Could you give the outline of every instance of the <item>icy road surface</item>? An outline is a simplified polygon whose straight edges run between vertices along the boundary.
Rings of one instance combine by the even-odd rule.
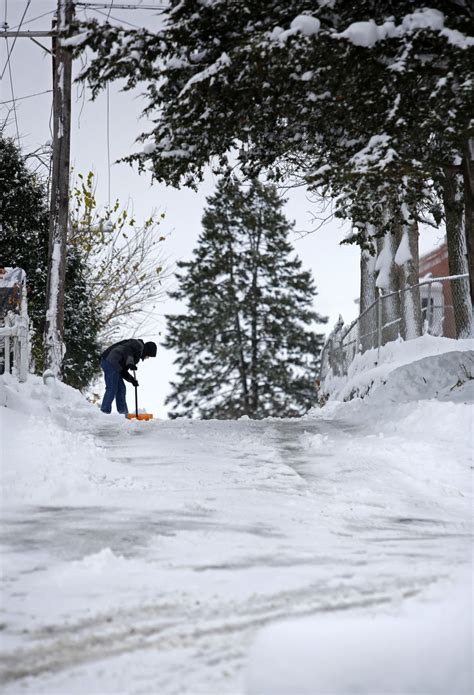
[[[445,580],[469,559],[471,541],[468,448],[455,433],[468,422],[462,404],[428,402],[392,406],[390,414],[358,404],[322,417],[287,420],[221,422],[181,421],[126,422],[117,416],[88,416],[66,425],[73,429],[62,440],[54,427],[37,417],[17,433],[35,461],[35,447],[51,438],[48,461],[61,459],[54,469],[38,462],[31,474],[31,503],[5,503],[2,543],[4,572],[1,668],[5,694],[157,693],[161,695],[242,693],[247,653],[260,627],[282,618],[333,612],[389,613],[433,584]],[[73,444],[91,434],[100,449],[93,461],[83,465]],[[43,485],[53,502],[37,503]]]

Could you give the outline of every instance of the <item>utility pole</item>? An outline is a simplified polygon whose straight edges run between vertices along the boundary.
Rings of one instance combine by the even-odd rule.
[[[58,0],[57,16],[53,26],[52,50],[53,66],[53,147],[50,216],[50,222],[46,316],[44,336],[45,360],[45,368],[51,370],[55,376],[59,376],[64,355],[64,302],[67,236],[69,215],[70,136],[71,122],[71,92],[72,58],[70,50],[61,46],[61,37],[70,27],[74,14],[74,4],[72,0]]]

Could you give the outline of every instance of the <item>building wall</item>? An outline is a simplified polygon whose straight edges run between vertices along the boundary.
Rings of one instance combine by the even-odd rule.
[[[446,241],[442,245],[433,251],[420,257],[419,266],[419,274],[420,282],[430,277],[445,277],[449,276],[448,252]],[[456,338],[456,330],[454,316],[451,287],[450,281],[443,281],[444,311],[444,318],[438,334],[452,338]],[[438,308],[436,315],[440,313]]]
[[[421,280],[430,275],[433,277],[442,277],[449,276],[448,253],[446,241],[440,247],[431,252],[419,258],[419,276]]]

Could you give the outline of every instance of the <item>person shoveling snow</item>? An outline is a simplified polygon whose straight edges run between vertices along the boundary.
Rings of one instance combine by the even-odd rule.
[[[102,353],[100,364],[104,374],[106,388],[100,410],[110,415],[113,403],[115,399],[117,411],[121,414],[128,415],[128,409],[126,401],[126,389],[124,380],[132,384],[136,389],[138,385],[136,378],[130,374],[128,370],[136,370],[140,359],[144,360],[150,357],[155,357],[157,352],[156,342],[145,342],[140,339],[127,339],[118,342],[109,347]]]

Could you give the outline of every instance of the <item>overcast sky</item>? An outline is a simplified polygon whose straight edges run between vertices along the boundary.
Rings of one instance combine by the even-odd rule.
[[[123,204],[130,203],[138,220],[144,220],[155,208],[166,215],[162,227],[167,239],[162,248],[171,264],[190,257],[200,230],[200,222],[206,197],[213,193],[215,181],[210,173],[197,193],[185,189],[179,190],[151,183],[150,175],[140,175],[126,164],[114,164],[115,160],[139,148],[133,140],[148,127],[139,117],[143,103],[138,93],[120,93],[117,84],[109,87],[109,109],[105,93],[93,103],[81,86],[73,85],[71,150],[71,162],[76,172],[95,171],[98,182],[97,197],[99,205],[107,205],[110,175],[111,200],[119,199]],[[318,289],[314,309],[330,318],[328,327],[332,326],[340,313],[347,323],[357,315],[356,299],[359,291],[359,253],[357,247],[338,245],[349,230],[337,220],[332,220],[317,231],[309,233],[315,227],[314,216],[319,214],[316,206],[308,198],[304,189],[287,191],[286,215],[296,223],[295,228],[308,234],[293,236],[294,247],[306,267],[312,270]],[[51,93],[51,56],[26,37],[8,41],[11,54],[10,65],[5,69],[7,62],[6,40],[1,41],[1,72],[5,71],[1,85],[3,120],[9,112],[8,134],[19,139],[24,153],[30,153],[50,139]],[[158,358],[140,366],[140,403],[158,416],[164,417],[166,412],[163,403],[173,371],[173,355],[159,347]],[[22,30],[49,30],[57,0],[1,0],[1,22],[6,21],[10,29],[17,28],[25,12]],[[111,18],[152,29],[159,27],[160,19],[156,12],[145,10],[123,10],[111,7]],[[422,253],[431,249],[442,240],[443,233],[429,229],[422,232],[420,243]],[[100,12],[77,5],[78,17],[105,18],[103,7]],[[164,330],[164,315],[174,310],[174,304],[165,300],[159,308],[159,326]],[[123,0],[122,4],[163,5],[151,0]],[[160,342],[160,336],[155,332],[138,336]],[[37,39],[46,47],[50,49],[50,38]],[[13,95],[16,100],[16,118],[12,106]],[[75,61],[76,75],[81,61]],[[108,149],[112,166],[108,168]]]

